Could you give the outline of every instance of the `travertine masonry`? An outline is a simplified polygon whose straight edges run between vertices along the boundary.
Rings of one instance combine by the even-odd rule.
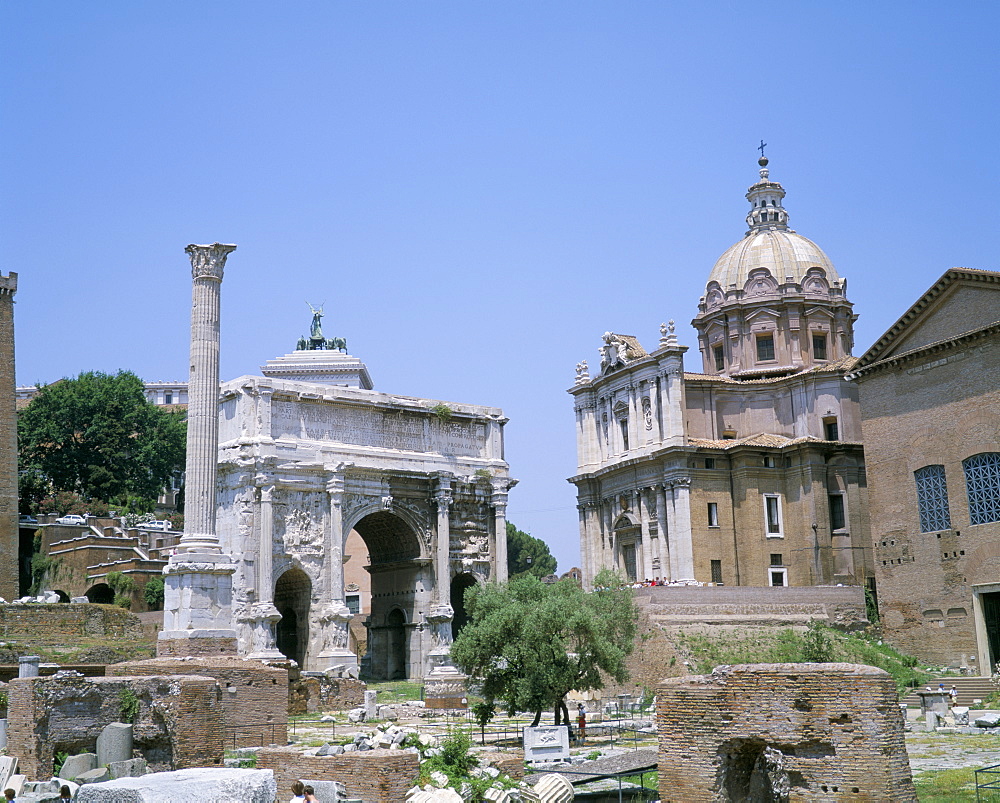
[[[294,781],[304,778],[338,781],[346,786],[348,797],[359,798],[368,803],[398,803],[405,800],[407,790],[413,786],[419,772],[419,762],[417,754],[398,750],[376,750],[341,754],[336,756],[305,756],[293,748],[266,748],[258,751],[257,769],[273,769],[279,791],[283,796]]]
[[[663,801],[790,800],[916,801],[903,736],[903,722],[893,679],[886,672],[872,667],[848,664],[773,664],[718,667],[712,675],[667,679],[657,689],[660,793]]]
[[[0,605],[0,638],[5,640],[74,638],[83,637],[102,637],[120,639],[139,640],[143,638],[142,622],[138,617],[118,607],[92,604],[59,603],[55,604]]]

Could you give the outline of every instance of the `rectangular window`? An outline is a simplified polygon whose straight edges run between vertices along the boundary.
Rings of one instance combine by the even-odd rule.
[[[724,370],[725,366],[724,347],[720,345],[715,345],[713,351],[716,371],[720,371]]]
[[[711,560],[711,581],[716,584],[723,584],[722,573],[722,564],[721,560]]]
[[[770,565],[773,567],[779,567],[783,566],[783,557],[782,553],[770,553]]]
[[[845,507],[843,494],[831,494],[829,497],[830,522],[831,530],[836,531],[846,529]]]
[[[705,469],[715,469],[715,458],[705,458]]]
[[[930,465],[914,471],[914,476],[916,484],[918,507],[921,532],[936,532],[950,529],[950,515],[944,465]]]
[[[173,402],[173,397],[171,392],[165,392],[164,403],[167,405],[171,405]]]
[[[824,436],[827,441],[839,441],[839,431],[838,422],[836,417],[823,418],[824,432]]]
[[[813,358],[816,360],[827,360],[827,338],[825,334],[812,334]]]
[[[620,421],[620,425],[622,436],[623,449],[627,451],[629,448],[629,446],[628,419],[623,419]]]
[[[963,462],[969,509],[970,524],[975,525],[1000,521],[1000,452],[986,452],[966,458]]]
[[[771,361],[775,360],[774,339],[772,335],[761,335],[756,338],[757,358],[758,362]]]
[[[345,597],[345,602],[348,609],[351,613],[356,615],[360,613],[360,594],[347,594]]]
[[[787,586],[787,569],[778,569],[772,568],[769,570],[770,584],[773,587],[782,587]]]
[[[764,467],[771,468],[775,467],[774,457],[769,454],[765,454],[762,458],[762,463]]]
[[[768,537],[782,537],[781,507],[779,495],[764,495],[766,533]]]
[[[708,502],[707,507],[708,527],[719,527],[718,514],[718,503],[714,502]]]

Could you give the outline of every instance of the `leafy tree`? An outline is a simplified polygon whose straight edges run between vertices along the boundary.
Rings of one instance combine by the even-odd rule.
[[[157,576],[149,579],[144,586],[143,592],[145,601],[149,610],[154,611],[162,609],[164,601],[164,582],[161,576]]]
[[[508,577],[512,578],[527,573],[540,578],[553,574],[557,566],[557,560],[551,554],[547,545],[544,541],[533,537],[528,533],[520,530],[515,525],[508,521],[506,525],[507,531],[507,552]]]
[[[634,648],[637,611],[630,588],[619,588],[621,580],[608,572],[600,573],[594,584],[608,589],[588,594],[571,579],[547,585],[531,574],[523,574],[504,585],[475,586],[466,591],[465,603],[470,619],[452,645],[451,656],[457,665],[482,684],[482,696],[489,706],[499,701],[508,712],[534,711],[536,726],[543,710],[553,708],[557,725],[563,717],[570,723],[564,697],[571,690],[587,691],[604,687],[606,675],[623,684],[628,678],[625,661]]]
[[[47,484],[54,492],[65,491],[78,493],[87,500],[126,500],[132,497],[153,501],[171,476],[183,467],[185,448],[185,423],[181,412],[164,410],[146,400],[142,381],[133,373],[122,371],[115,375],[90,372],[43,387],[18,418],[19,456],[23,479],[22,492],[35,493]]]

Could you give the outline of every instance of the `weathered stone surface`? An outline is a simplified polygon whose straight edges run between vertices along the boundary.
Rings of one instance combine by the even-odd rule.
[[[572,785],[564,776],[556,774],[549,774],[543,776],[533,787],[535,793],[541,803],[567,803],[575,798]]]
[[[104,782],[110,780],[110,773],[107,767],[98,767],[78,775],[75,780],[82,785]]]
[[[273,773],[269,770],[214,768],[194,768],[178,771],[148,774],[140,778],[123,778],[98,784],[90,784],[82,787],[76,799],[78,803],[203,803],[208,800],[217,803],[273,803],[278,792]]]
[[[74,780],[83,773],[95,769],[98,765],[98,758],[96,753],[82,753],[67,757],[59,773],[59,777],[68,780]]]
[[[994,728],[1000,725],[1000,712],[989,712],[976,717],[973,724],[977,727],[984,728]]]
[[[132,759],[133,737],[133,725],[125,723],[118,722],[105,725],[97,739],[97,762],[101,767],[114,763],[123,762]]]
[[[313,787],[315,796],[320,803],[343,803],[347,798],[346,787],[340,782],[328,780],[313,780],[303,779],[304,785]]]
[[[6,784],[11,775],[15,774],[17,767],[17,758],[13,756],[0,756],[0,791],[6,788]]]
[[[529,727],[524,728],[524,746],[525,760],[529,762],[541,762],[556,761],[568,759],[570,755],[568,730],[567,726],[545,726],[533,728]]]
[[[148,769],[146,760],[142,758],[134,758],[126,760],[108,763],[110,779],[113,780],[124,777],[139,777],[147,774]]]

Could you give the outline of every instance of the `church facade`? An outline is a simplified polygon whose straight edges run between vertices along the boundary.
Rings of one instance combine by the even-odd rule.
[[[660,579],[672,582],[755,586],[874,585],[874,570],[867,518],[867,495],[857,387],[846,379],[852,364],[854,310],[847,296],[847,284],[818,245],[789,229],[782,185],[770,179],[766,159],[760,159],[760,180],[748,189],[747,235],[723,254],[710,272],[693,324],[698,336],[701,370],[685,371],[686,347],[679,344],[673,324],[663,325],[657,347],[648,352],[634,336],[605,332],[594,377],[586,363],[579,364],[573,388],[579,468],[570,480],[577,489],[584,580],[588,588],[603,567],[637,579]]]

